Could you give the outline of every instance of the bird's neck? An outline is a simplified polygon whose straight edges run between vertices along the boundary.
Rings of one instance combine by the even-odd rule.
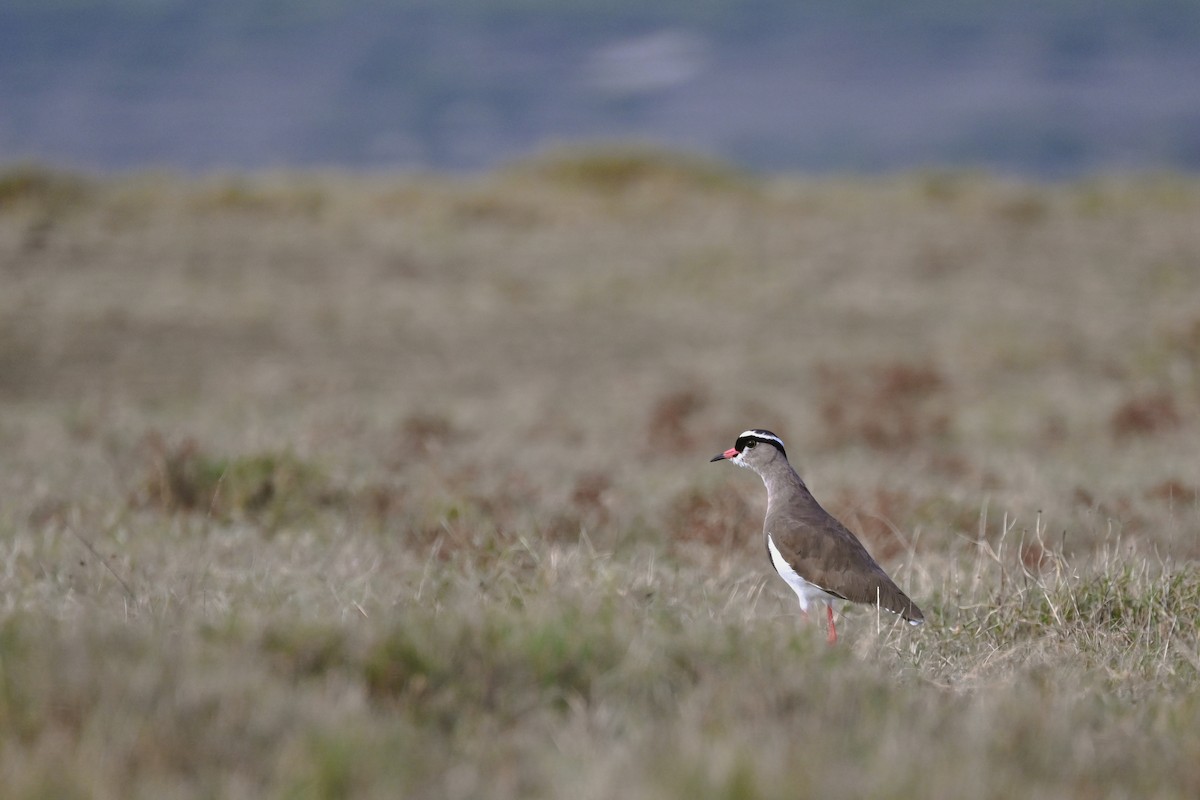
[[[770,465],[759,473],[766,487],[768,498],[768,508],[772,507],[778,502],[785,502],[798,494],[807,494],[807,488],[797,472],[785,461],[781,460]]]

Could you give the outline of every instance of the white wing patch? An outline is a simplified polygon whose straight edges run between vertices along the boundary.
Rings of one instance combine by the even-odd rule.
[[[801,577],[784,558],[774,542],[772,537],[768,534],[767,539],[768,547],[773,565],[779,574],[797,594],[802,611],[808,613],[810,602],[822,602],[830,605],[836,600],[841,600]]]

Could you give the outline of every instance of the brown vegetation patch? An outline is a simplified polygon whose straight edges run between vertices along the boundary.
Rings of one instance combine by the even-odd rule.
[[[1085,487],[1077,486],[1072,493],[1072,498],[1075,504],[1082,507],[1095,507],[1096,501],[1094,494]]]
[[[670,392],[660,397],[653,406],[646,428],[645,444],[647,454],[677,454],[692,450],[697,443],[691,428],[695,415],[707,406],[709,400],[701,390],[694,388],[682,388]]]
[[[151,432],[144,437],[139,447],[143,460],[143,477],[130,502],[139,507],[154,507],[169,511],[193,511],[199,508],[202,502],[210,503],[220,473],[211,474],[208,464],[200,458],[198,443],[193,439],[187,438],[173,444],[158,432]]]
[[[584,150],[568,148],[537,157],[518,164],[513,171],[517,174],[530,175],[579,189],[609,193],[623,193],[642,186],[655,184],[668,185],[683,190],[719,191],[743,188],[751,184],[747,176],[725,164],[700,157],[644,148],[620,147],[599,150],[591,149]]]
[[[143,473],[129,499],[130,505],[140,508],[156,508],[170,512],[202,513],[221,519],[236,517],[252,519],[271,528],[303,517],[338,500],[341,495],[328,481],[318,468],[289,452],[269,452],[229,458],[214,457],[204,452],[195,439],[186,438],[172,445],[161,433],[153,432],[144,437],[140,446]]]
[[[722,555],[736,549],[748,553],[753,547],[761,547],[761,517],[746,499],[744,493],[729,483],[711,490],[691,489],[676,496],[669,506],[667,531],[669,536],[669,547],[678,554],[693,554],[697,548],[718,550]]]
[[[1177,479],[1170,479],[1159,483],[1145,492],[1145,498],[1161,501],[1171,505],[1194,505],[1200,497],[1200,488],[1193,485],[1186,484]]]
[[[1114,411],[1110,419],[1110,431],[1117,438],[1155,435],[1178,428],[1182,420],[1173,396],[1164,392],[1136,396],[1124,402]]]
[[[1105,499],[1097,498],[1094,493],[1083,487],[1076,487],[1071,497],[1078,507],[1087,509],[1119,526],[1121,533],[1139,533],[1145,531],[1149,525],[1148,519],[1136,510],[1137,505],[1133,499],[1126,495],[1119,495]]]
[[[609,524],[611,518],[612,484],[611,476],[602,472],[588,472],[577,477],[570,495],[567,508],[550,515],[550,522],[539,527],[542,538],[551,541],[576,541],[583,532],[593,533]]]
[[[581,517],[596,526],[604,525],[610,518],[610,503],[612,491],[612,479],[608,474],[600,472],[588,472],[578,477],[571,494],[571,506]]]
[[[1021,545],[1019,554],[1021,562],[1027,570],[1034,572],[1039,571],[1053,563],[1055,557],[1038,542],[1026,542]]]
[[[908,552],[909,548],[917,545],[914,532],[920,527],[938,532],[959,532],[974,536],[978,533],[981,512],[978,506],[957,501],[949,497],[923,496],[904,490],[876,487],[861,489],[843,489],[833,495],[827,508],[853,532],[860,537],[874,556],[880,559],[894,558]]]
[[[357,506],[371,520],[378,526],[384,524],[401,514],[409,499],[407,490],[402,485],[379,483],[368,485],[357,490],[354,498]]]
[[[459,432],[448,418],[440,414],[427,412],[408,415],[400,425],[395,438],[396,448],[391,460],[394,467],[399,467],[416,457],[429,455],[434,449],[456,439]]]
[[[959,480],[963,480],[977,472],[975,466],[966,458],[959,454],[944,452],[930,453],[928,460],[928,467],[931,472],[944,477]]]
[[[1031,228],[1044,222],[1049,214],[1050,208],[1042,193],[1031,191],[1008,198],[996,205],[995,210],[998,217],[1012,228],[1021,229]]]
[[[542,494],[537,481],[521,470],[509,470],[504,473],[494,485],[488,486],[482,485],[481,481],[477,483],[478,488],[469,489],[464,495],[468,502],[480,510],[484,515],[498,524],[511,525],[520,514],[529,512],[538,506]]]
[[[861,443],[880,450],[904,449],[928,439],[942,439],[949,434],[951,422],[946,399],[948,383],[940,371],[929,364],[896,363],[853,368],[823,363],[815,369],[820,396],[819,410],[824,426],[824,437],[830,447]]]

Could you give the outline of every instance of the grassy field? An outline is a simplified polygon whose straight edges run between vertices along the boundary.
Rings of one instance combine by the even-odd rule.
[[[0,780],[10,798],[395,798],[1198,797],[1200,778],[1200,181],[1160,175],[1041,185],[959,173],[828,180],[758,178],[664,154],[555,154],[478,178],[293,174],[191,178],[152,174],[96,179],[23,168],[0,173]],[[759,535],[765,496],[757,477],[707,459],[755,425],[779,432],[812,491],[855,530],[929,618],[915,631],[865,609],[848,609],[833,649],[769,567]]]

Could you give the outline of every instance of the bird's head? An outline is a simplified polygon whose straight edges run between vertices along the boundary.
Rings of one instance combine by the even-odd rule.
[[[713,457],[710,461],[728,460],[739,466],[749,468],[759,473],[776,459],[782,458],[786,461],[786,453],[782,439],[770,431],[762,429],[751,429],[744,432],[738,436],[733,447]]]

